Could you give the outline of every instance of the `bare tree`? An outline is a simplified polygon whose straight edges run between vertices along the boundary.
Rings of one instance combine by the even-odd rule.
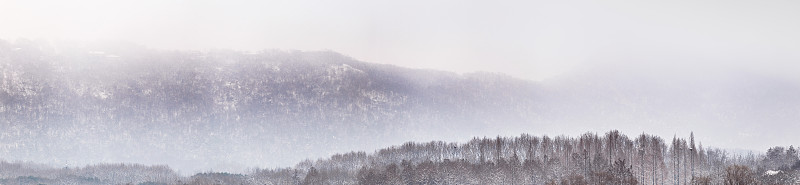
[[[748,167],[740,165],[734,165],[726,168],[726,173],[724,181],[724,185],[748,185],[757,184],[755,177],[755,175]]]

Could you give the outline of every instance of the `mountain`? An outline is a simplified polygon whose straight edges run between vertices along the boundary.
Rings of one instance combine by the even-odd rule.
[[[243,52],[222,50],[206,51],[169,51],[153,50],[134,45],[92,46],[55,46],[33,42],[18,41],[14,43],[0,42],[0,116],[1,138],[0,155],[7,159],[46,162],[61,165],[79,165],[103,162],[138,162],[152,164],[168,163],[185,172],[202,169],[233,170],[256,166],[289,166],[303,159],[320,157],[339,152],[369,149],[409,140],[450,139],[487,130],[498,130],[496,123],[523,123],[535,117],[539,87],[536,83],[493,73],[458,74],[431,70],[410,69],[389,65],[365,63],[334,52],[269,51]]]

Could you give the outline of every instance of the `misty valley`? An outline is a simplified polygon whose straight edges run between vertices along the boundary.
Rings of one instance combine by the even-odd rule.
[[[74,43],[49,43],[22,39],[12,42],[0,39],[0,184],[567,184],[800,184],[800,161],[796,147],[780,136],[797,135],[800,86],[767,76],[728,73],[710,74],[682,74],[683,78],[657,78],[649,75],[664,73],[644,69],[629,74],[605,65],[541,81],[523,80],[497,73],[480,72],[463,74],[364,62],[332,51],[302,51],[266,50],[253,52],[228,50],[160,50],[127,43],[80,44]],[[733,150],[729,146],[759,147],[758,142],[778,142],[765,151]],[[702,145],[705,140],[727,146]]]

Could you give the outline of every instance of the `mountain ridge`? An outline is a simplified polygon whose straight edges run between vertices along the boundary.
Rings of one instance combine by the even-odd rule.
[[[480,116],[501,118],[501,110],[515,110],[507,104],[527,105],[518,102],[530,99],[521,96],[533,90],[516,94],[503,92],[507,88],[534,86],[529,82],[489,73],[459,74],[441,71],[409,69],[390,65],[365,63],[334,52],[299,52],[267,51],[256,53],[229,51],[190,52],[121,48],[111,52],[100,49],[53,49],[33,43],[11,44],[0,44],[0,69],[3,73],[0,101],[5,106],[0,112],[6,133],[5,143],[27,144],[35,147],[5,147],[0,152],[24,159],[53,159],[37,150],[55,150],[80,156],[97,149],[102,154],[88,154],[99,159],[116,160],[147,159],[176,160],[223,149],[254,159],[266,159],[259,151],[265,151],[287,157],[297,158],[292,153],[322,153],[366,145],[379,146],[386,141],[356,144],[363,140],[370,141],[376,133],[388,138],[408,133],[399,131],[442,133],[442,122],[457,122],[463,127],[486,128],[485,122],[471,120]],[[188,151],[191,155],[175,158],[159,150],[182,153]],[[86,151],[78,150],[81,142],[93,143]],[[503,115],[525,116],[520,109]],[[300,146],[290,152],[278,152],[288,146]],[[135,154],[136,147],[148,150],[145,154]],[[242,143],[231,148],[221,143]],[[230,158],[227,154],[209,160]],[[122,152],[109,152],[120,146]],[[460,129],[447,129],[455,133]],[[59,159],[52,162],[66,162]]]

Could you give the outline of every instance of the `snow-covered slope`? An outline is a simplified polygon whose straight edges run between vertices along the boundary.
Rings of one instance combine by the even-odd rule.
[[[64,165],[89,164],[100,162],[136,162],[150,164],[169,164],[183,171],[212,169],[224,171],[254,166],[288,166],[307,158],[316,158],[339,152],[372,149],[409,140],[451,139],[485,130],[496,130],[494,122],[511,123],[525,121],[534,114],[537,84],[497,74],[479,73],[462,75],[440,71],[409,69],[388,65],[366,63],[332,52],[268,51],[250,53],[230,51],[180,52],[159,51],[136,47],[91,49],[87,48],[48,48],[31,43],[0,43],[0,129],[0,153],[6,160],[26,160]]]

